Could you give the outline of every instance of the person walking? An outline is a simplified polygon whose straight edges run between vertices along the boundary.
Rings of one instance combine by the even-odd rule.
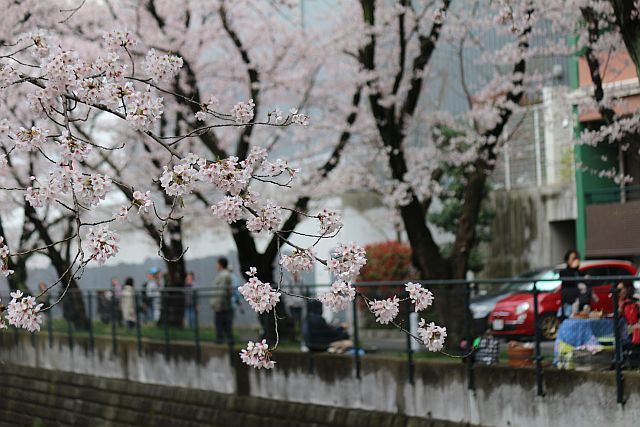
[[[571,249],[565,254],[564,259],[566,267],[559,272],[559,275],[562,280],[561,289],[561,304],[558,313],[558,317],[562,320],[570,317],[572,313],[574,304],[580,295],[578,278],[582,277],[579,270],[580,264],[580,256],[576,249]]]
[[[135,296],[134,281],[132,277],[127,277],[125,281],[124,286],[122,290],[120,302],[122,316],[125,323],[128,329],[132,329],[135,325],[136,321],[136,311]]]
[[[232,277],[231,273],[228,269],[228,260],[224,257],[218,258],[216,267],[218,274],[213,285],[213,295],[210,302],[215,315],[216,343],[221,344],[225,342],[233,344],[232,325],[232,296],[233,292],[232,285]]]
[[[197,309],[196,304],[196,300],[194,297],[194,291],[197,285],[196,283],[195,276],[193,272],[188,272],[185,279],[184,293],[185,303],[185,313],[187,321],[188,327],[192,329],[195,328],[195,324],[196,312]]]

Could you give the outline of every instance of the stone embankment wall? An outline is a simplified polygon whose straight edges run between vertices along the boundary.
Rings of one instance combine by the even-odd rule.
[[[247,427],[258,425],[430,426],[472,425],[510,427],[570,425],[594,426],[601,425],[632,426],[640,419],[640,374],[625,372],[626,405],[617,404],[613,372],[586,372],[546,370],[544,376],[545,397],[536,396],[535,375],[532,369],[515,369],[502,366],[477,366],[475,370],[476,390],[468,390],[465,366],[458,362],[415,361],[413,385],[408,381],[406,360],[372,356],[362,357],[361,378],[356,378],[353,358],[348,356],[316,355],[279,351],[274,357],[276,368],[271,371],[257,371],[243,365],[224,346],[202,345],[199,360],[192,343],[173,343],[169,352],[160,342],[144,342],[140,354],[134,341],[118,341],[114,352],[112,340],[97,337],[92,351],[86,339],[76,339],[72,346],[65,336],[55,336],[50,344],[46,335],[15,336],[0,333],[0,370],[0,423],[32,412],[43,421],[40,425],[177,425],[240,425]],[[90,424],[83,417],[96,418]],[[19,422],[11,425],[39,425]]]

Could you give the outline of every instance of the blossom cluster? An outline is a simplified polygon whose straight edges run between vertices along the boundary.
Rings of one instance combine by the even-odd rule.
[[[277,231],[282,221],[282,208],[271,201],[266,201],[265,205],[258,208],[255,215],[251,216],[247,222],[247,229],[252,232],[259,233],[265,231],[274,232],[272,231]]]
[[[409,293],[409,297],[411,301],[415,306],[415,312],[418,312],[424,310],[432,305],[434,298],[432,293],[427,289],[423,288],[421,284],[409,282],[405,284],[405,290]]]
[[[109,229],[109,225],[98,225],[96,228],[91,227],[87,233],[88,245],[88,249],[90,252],[90,258],[96,261],[100,265],[104,264],[106,260],[116,255],[119,249],[119,235]]]
[[[330,290],[319,295],[318,299],[331,310],[335,312],[343,310],[347,308],[350,302],[354,300],[356,293],[355,288],[348,282],[338,280],[332,283]]]
[[[163,55],[159,55],[155,49],[151,49],[147,54],[143,64],[145,73],[155,82],[166,82],[173,78],[183,66],[183,59],[177,56],[167,54]]]
[[[447,335],[446,328],[438,326],[431,322],[427,324],[425,320],[421,319],[418,326],[417,333],[419,338],[429,351],[435,352],[443,350],[445,339]]]
[[[336,211],[330,210],[325,208],[316,215],[320,223],[319,229],[319,233],[324,236],[334,233],[340,230],[343,227],[341,215]]]
[[[312,249],[307,249],[301,250],[296,248],[291,255],[282,255],[280,260],[280,264],[287,270],[292,273],[303,271],[312,271],[315,263],[315,259]]]
[[[109,177],[97,174],[93,174],[83,175],[78,173],[74,173],[72,183],[74,192],[79,201],[82,203],[90,205],[98,205],[105,197],[110,188],[111,182]]]
[[[271,311],[280,300],[281,293],[274,290],[269,283],[264,283],[257,278],[257,270],[253,267],[246,273],[249,277],[249,280],[243,285],[238,288],[239,291],[253,309],[260,314]]]
[[[339,243],[338,244],[331,254],[331,259],[327,261],[327,269],[334,274],[340,279],[346,281],[351,281],[355,279],[359,273],[361,268],[366,264],[366,253],[363,247],[359,246],[352,242],[347,244]]]
[[[244,102],[239,102],[235,104],[231,111],[231,114],[237,124],[248,124],[253,120],[254,116],[254,111],[255,105],[253,99],[248,100],[250,101]]]
[[[40,330],[40,326],[43,321],[42,315],[40,313],[43,305],[42,303],[38,304],[33,296],[24,296],[22,292],[18,290],[10,294],[12,300],[8,303],[6,318],[9,324],[19,328],[23,328],[31,332],[35,332]]]
[[[0,264],[1,262],[0,268],[0,272],[3,276],[8,277],[9,275],[15,272],[9,268],[9,259],[10,253],[9,249],[7,245],[4,241],[4,237],[0,236]]]
[[[28,187],[25,192],[25,199],[29,204],[35,208],[41,207],[59,198],[63,195],[73,192],[78,201],[84,205],[90,206],[94,206],[104,200],[111,186],[111,180],[108,176],[97,174],[84,174],[68,165],[60,165],[60,167],[49,172],[49,177],[41,179],[30,177],[34,185]]]
[[[273,369],[275,362],[271,360],[270,361],[271,353],[268,349],[268,345],[264,339],[260,342],[249,341],[246,349],[243,349],[240,354],[242,362],[252,367],[259,369],[263,368],[268,369]]]
[[[27,151],[34,151],[42,147],[46,142],[48,131],[35,126],[34,126],[29,129],[22,127],[17,131],[15,136],[16,148],[20,150]]]
[[[382,324],[388,324],[393,321],[399,312],[399,301],[398,297],[394,295],[395,296],[382,300],[374,300],[369,302],[369,306],[371,311],[376,317],[376,321]]]
[[[151,198],[150,191],[143,192],[139,191],[134,191],[132,204],[138,207],[138,213],[148,213],[150,208],[153,204]]]

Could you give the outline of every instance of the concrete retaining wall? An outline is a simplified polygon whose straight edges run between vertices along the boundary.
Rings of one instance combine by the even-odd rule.
[[[627,426],[635,425],[640,418],[640,376],[635,373],[625,373],[625,390],[627,402],[624,406],[615,403],[615,382],[612,372],[582,372],[547,370],[544,377],[545,397],[536,397],[534,370],[481,366],[476,367],[476,391],[468,391],[464,364],[417,361],[415,365],[415,384],[408,383],[406,364],[404,360],[369,356],[362,359],[362,374],[360,380],[354,376],[353,359],[347,356],[315,355],[311,363],[307,354],[280,351],[275,353],[276,367],[273,371],[255,371],[241,364],[237,357],[230,358],[226,348],[203,344],[201,363],[196,362],[193,344],[173,344],[170,355],[166,357],[162,343],[144,342],[142,355],[138,355],[135,341],[119,341],[115,355],[109,339],[97,339],[94,351],[89,350],[86,340],[76,340],[71,351],[65,337],[57,336],[50,348],[46,335],[20,336],[17,343],[12,335],[3,333],[0,348],[0,361],[16,365],[79,373],[130,381],[133,388],[139,383],[207,390],[217,395],[265,399],[271,402],[292,402],[316,405],[320,408],[340,408],[381,412],[401,417],[400,425],[406,425],[410,419],[441,423],[445,421],[466,425],[501,426],[606,425]],[[0,389],[6,386],[5,373],[0,378]],[[320,409],[317,422],[325,415]],[[365,425],[388,425],[374,423]]]

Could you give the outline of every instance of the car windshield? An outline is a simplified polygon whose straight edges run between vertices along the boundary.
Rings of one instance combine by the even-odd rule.
[[[550,292],[556,289],[561,283],[558,272],[554,270],[545,269],[543,270],[535,270],[516,276],[515,279],[531,279],[531,282],[507,282],[501,285],[496,289],[499,293],[506,292],[531,291],[533,288],[533,280],[544,280],[537,282],[537,289],[542,292]]]
[[[538,290],[542,292],[551,292],[555,290],[562,282],[559,278],[559,272],[555,270],[546,270],[531,276],[530,278],[536,280],[536,285]],[[532,282],[520,283],[514,286],[513,290],[522,291],[529,291],[533,290],[533,280]]]

